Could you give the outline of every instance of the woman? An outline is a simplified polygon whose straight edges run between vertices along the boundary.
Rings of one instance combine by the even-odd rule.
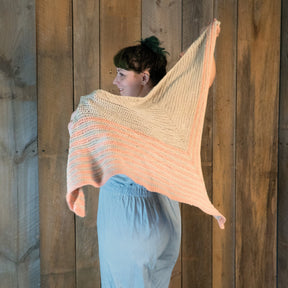
[[[107,183],[100,189],[98,214],[97,219],[101,281],[102,287],[161,287],[168,287],[172,271],[178,257],[181,237],[181,217],[178,203],[160,194],[148,191],[144,187],[137,184],[125,175],[116,175],[109,179]],[[118,88],[121,96],[145,97],[166,74],[166,52],[159,44],[159,40],[153,36],[141,41],[139,45],[128,47],[121,50],[114,56],[114,61],[117,71],[117,75],[113,82]],[[210,86],[212,85],[215,75],[215,62],[210,79]]]
[[[181,222],[179,204],[163,195],[147,191],[144,187],[137,184],[125,175],[116,175],[109,180],[100,190],[98,214],[97,220],[101,277],[102,287],[168,287],[172,271],[179,254],[181,231]],[[113,82],[118,88],[121,95],[136,97],[145,97],[149,92],[166,74],[166,52],[159,45],[159,40],[153,36],[144,40],[138,45],[122,49],[114,56],[114,63],[117,68],[117,75]]]

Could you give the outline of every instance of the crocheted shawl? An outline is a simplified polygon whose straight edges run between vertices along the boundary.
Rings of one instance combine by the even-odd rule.
[[[67,170],[67,185],[68,191],[66,197],[69,208],[81,217],[85,217],[85,199],[82,187],[86,185],[100,187],[111,177],[117,174],[125,174],[138,184],[145,186],[147,190],[160,193],[174,200],[196,206],[217,219],[220,228],[224,228],[225,219],[211,203],[207,194],[202,172],[200,154],[202,132],[209,86],[210,75],[216,39],[216,27],[220,22],[214,21],[189,48],[185,54],[157,85],[150,92],[146,97],[141,98],[115,95],[103,90],[98,90],[86,96],[82,96],[77,110],[73,113],[69,124],[70,142]]]

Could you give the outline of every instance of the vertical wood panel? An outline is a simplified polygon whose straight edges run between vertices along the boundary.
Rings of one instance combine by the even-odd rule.
[[[72,1],[40,0],[37,3],[37,26],[38,72],[38,113],[39,127],[38,131],[39,147],[39,183],[40,205],[40,231],[41,239],[40,243],[41,263],[41,287],[75,287],[75,244],[74,215],[69,211],[65,200],[66,188],[66,170],[68,147],[68,132],[67,127],[73,108],[73,81],[72,58]]]
[[[167,56],[168,65],[167,63],[167,71],[178,61],[181,50],[181,30],[182,8],[181,1],[165,1],[147,0],[142,2],[142,38],[145,38],[154,35],[160,40],[161,44],[169,53]]]
[[[183,205],[182,210],[182,287],[211,287],[212,283],[212,237],[211,230],[212,218],[196,208],[188,205]],[[183,49],[188,48],[191,43],[196,40],[203,28],[209,24],[213,19],[213,1],[205,1],[183,0]],[[210,90],[208,98],[202,138],[201,149],[202,168],[207,191],[211,200],[212,190],[212,146],[213,114],[213,91]]]
[[[99,55],[100,51],[99,36],[100,23],[99,14],[99,0],[73,0],[73,54],[74,81],[75,103],[74,108],[76,108],[79,102],[80,96],[86,95],[99,87],[100,76],[99,67]]]
[[[28,0],[0,1],[0,36],[1,40],[0,51],[0,174],[1,189],[0,194],[0,287],[37,287],[40,283],[39,250],[39,222],[38,189],[37,130],[36,68],[35,39],[35,2]]]
[[[280,44],[280,1],[269,1],[239,1],[238,12],[238,43],[237,78],[237,110],[236,151],[236,263],[236,287],[265,287],[269,288],[276,287],[276,243],[277,181],[277,149],[278,133],[277,129],[278,115],[279,54]]]
[[[281,21],[282,19],[281,44],[281,66],[280,85],[280,99],[279,136],[279,155],[278,159],[279,163],[279,176],[278,209],[278,287],[283,288],[288,287],[288,224],[288,181],[288,105],[288,1],[282,1],[282,14]]]
[[[224,231],[221,231],[214,220],[213,225],[213,287],[230,288],[235,287],[234,279],[235,263],[234,255],[235,243],[235,138],[236,88],[236,71],[237,33],[237,0],[227,1],[217,0],[215,3],[215,16],[221,23],[221,32],[217,40],[215,55],[217,73],[213,86],[215,93],[213,111],[213,202],[216,208],[220,210],[225,216],[227,220]]]
[[[142,2],[142,39],[154,35],[160,40],[161,44],[169,54],[167,57],[168,64],[167,65],[167,71],[176,63],[179,58],[179,54],[181,53],[181,37],[182,15],[182,5],[181,1],[163,1],[147,0]],[[181,287],[181,265],[181,248],[180,250],[179,257],[175,265],[174,269],[172,273],[169,287],[174,288]]]
[[[99,274],[96,227],[97,199],[95,191],[88,192],[88,216],[84,219],[77,219],[75,243],[74,217],[65,204],[68,137],[67,125],[73,108],[73,91],[75,108],[81,96],[99,87],[118,93],[112,83],[115,73],[112,58],[117,51],[124,46],[136,44],[141,37],[141,19],[142,23],[142,38],[154,34],[160,38],[169,52],[169,67],[174,66],[181,48],[181,36],[183,51],[195,40],[204,26],[216,16],[222,23],[221,33],[216,46],[217,76],[209,97],[202,144],[203,171],[209,194],[213,193],[213,202],[228,219],[225,231],[220,231],[215,221],[195,208],[183,205],[182,271],[180,262],[176,265],[170,287],[276,287],[276,264],[278,260],[278,288],[287,287],[287,259],[288,255],[287,208],[288,115],[287,2],[282,0],[282,35],[279,141],[278,259],[276,253],[276,205],[278,96],[280,31],[280,0],[270,1],[239,1],[239,19],[236,19],[236,1],[214,1],[215,13],[211,1],[184,0],[180,1],[142,1],[142,20],[141,15],[141,1],[91,0],[70,0],[58,1],[38,0],[37,6],[38,99],[39,163],[39,182],[41,225],[41,261],[42,287],[99,287]],[[39,283],[38,219],[37,172],[37,116],[35,78],[34,2],[30,0],[0,2],[1,27],[0,68],[0,181],[2,185],[0,207],[0,287],[36,287]],[[235,110],[235,85],[236,29],[239,21],[238,39],[237,84],[237,114]],[[234,191],[236,186],[236,218],[234,218]],[[99,47],[99,26],[101,26],[101,47]],[[72,36],[72,1],[74,11]],[[99,70],[101,49],[101,82]],[[234,132],[236,136],[236,152],[234,145]],[[235,252],[236,267],[233,265]],[[213,243],[211,231],[213,222]],[[181,20],[184,28],[181,33]]]
[[[119,92],[116,86],[112,82],[116,75],[116,69],[113,63],[113,57],[118,51],[124,47],[137,44],[141,37],[141,1],[139,0],[132,1],[122,0],[100,0],[100,54],[101,58],[100,65],[100,76],[101,74],[100,84],[101,88],[116,94],[120,93]]]
[[[78,105],[80,96],[86,95],[99,88],[99,28],[100,24],[99,13],[99,1],[91,0],[74,0],[73,5],[73,49],[74,55],[73,59],[74,77],[74,110]],[[84,218],[76,217],[76,253],[77,287],[82,288],[92,288],[100,287],[100,273],[98,249],[98,242],[96,220],[97,222],[98,191],[92,187],[85,187],[85,194],[87,206],[87,216]]]

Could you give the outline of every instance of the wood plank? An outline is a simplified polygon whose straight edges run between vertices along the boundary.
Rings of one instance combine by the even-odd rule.
[[[182,51],[181,42],[181,30],[182,12],[181,1],[163,1],[147,0],[142,2],[142,38],[145,38],[154,35],[159,39],[162,45],[169,53],[167,56],[168,65],[167,63],[167,72],[179,59],[179,55]]]
[[[40,285],[39,244],[39,217],[38,194],[37,130],[36,68],[35,41],[35,4],[27,0],[0,1],[1,20],[0,31],[1,44],[0,49],[0,171],[0,180],[1,186],[0,199],[0,287],[36,287]]]
[[[205,214],[197,208],[187,205],[182,205],[182,287],[211,287],[212,283],[212,265],[211,261],[212,253],[212,217]],[[207,1],[183,0],[183,45],[183,50],[188,48],[191,43],[196,40],[200,34],[201,30],[213,20],[213,2]],[[207,191],[211,200],[212,192],[212,174],[213,170],[212,163],[212,142],[213,120],[213,90],[210,89],[208,98],[202,138],[201,149],[202,168]]]
[[[101,286],[100,269],[99,258],[98,245],[97,226],[98,196],[98,190],[94,189],[91,187],[85,187],[84,191],[87,203],[86,207],[87,211],[87,214],[85,218],[81,218],[77,217],[76,226],[76,258],[77,280],[77,287],[82,288],[96,288]]]
[[[39,183],[40,205],[40,231],[41,243],[40,247],[41,263],[41,287],[75,287],[75,240],[74,217],[73,213],[69,211],[65,200],[66,190],[66,169],[68,149],[68,132],[67,127],[73,108],[73,81],[72,58],[72,6],[71,1],[39,0],[36,7],[37,34],[38,76],[38,123],[39,155]]]
[[[73,65],[74,69],[74,89],[75,101],[74,108],[76,108],[82,95],[86,95],[99,87],[100,78],[99,59],[100,48],[99,37],[100,22],[99,15],[99,0],[73,0],[73,47],[74,61]]]
[[[208,24],[212,22],[214,13],[213,10],[214,10],[212,1],[206,1],[208,0],[203,1],[187,0],[182,0],[183,4],[182,12],[183,16],[183,28],[182,35],[183,41],[183,45],[182,49],[185,50],[189,47],[191,43],[195,41],[199,36],[203,28],[205,28]]]
[[[74,110],[78,105],[80,96],[86,95],[99,88],[100,75],[99,74],[99,28],[100,24],[99,13],[99,1],[91,0],[75,0],[73,3],[73,43],[74,61],[73,65],[74,75]],[[87,204],[87,216],[84,218],[76,217],[76,271],[77,287],[86,288],[92,288],[100,287],[100,273],[98,249],[97,224],[98,190],[89,187],[85,187],[85,196]]]
[[[113,57],[118,51],[124,47],[137,44],[141,37],[141,1],[139,0],[132,1],[120,0],[108,0],[110,1],[100,0],[100,49],[101,53],[100,70],[100,77],[101,75],[100,84],[101,88],[111,92],[111,93],[118,94],[119,92],[116,86],[112,82],[116,75],[116,69],[113,63]]]
[[[142,38],[144,39],[147,37],[154,35],[160,40],[161,44],[169,53],[167,56],[168,65],[167,63],[167,71],[178,61],[181,50],[181,37],[182,15],[182,8],[181,1],[161,1],[147,0],[142,2]],[[179,257],[172,272],[169,288],[174,288],[181,287],[181,248],[180,250]]]
[[[236,287],[276,287],[276,242],[277,212],[277,153],[278,131],[278,97],[280,46],[280,0],[274,1],[265,0],[260,2],[250,1],[242,1],[238,3],[238,36],[237,77],[237,118],[236,141]]]
[[[278,202],[278,269],[278,287],[283,288],[288,287],[288,225],[287,227],[288,219],[288,193],[287,195],[288,187],[288,169],[287,165],[288,161],[288,75],[288,22],[288,1],[282,1],[282,6],[281,25],[282,29],[281,34],[281,64],[280,84],[279,129],[279,153],[278,157],[279,165],[279,179]]]
[[[236,65],[237,37],[237,1],[225,1],[219,0],[215,2],[215,16],[221,23],[221,32],[217,40],[215,56],[217,74],[213,86],[215,93],[213,107],[213,202],[216,208],[220,210],[225,216],[227,220],[224,231],[219,230],[218,224],[213,220],[213,287],[231,288],[235,287],[234,275],[235,267],[235,257],[234,253],[235,247],[235,133],[236,125],[235,121],[236,107]]]

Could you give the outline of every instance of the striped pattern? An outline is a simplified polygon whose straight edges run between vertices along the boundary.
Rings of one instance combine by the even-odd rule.
[[[67,169],[67,177],[68,191],[66,199],[70,209],[80,216],[85,216],[85,200],[81,187],[88,185],[100,187],[112,176],[118,174],[125,174],[139,184],[144,186],[150,191],[154,191],[165,195],[172,199],[198,207],[205,212],[215,217],[218,221],[220,228],[224,228],[225,218],[215,208],[211,203],[207,194],[202,172],[200,154],[203,125],[209,86],[210,75],[216,39],[216,27],[220,22],[214,21],[191,46],[185,54],[152,91],[145,98],[138,98],[114,95],[103,90],[97,90],[87,96],[81,97],[80,103],[76,111],[72,115],[69,125],[70,139],[70,145]]]

